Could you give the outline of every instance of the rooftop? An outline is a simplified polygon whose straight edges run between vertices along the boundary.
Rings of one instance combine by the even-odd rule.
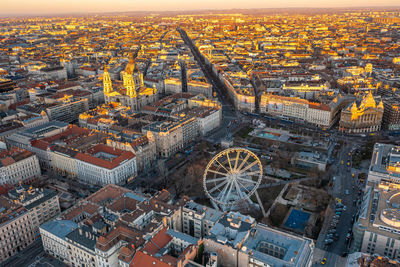
[[[72,221],[66,220],[53,220],[55,221],[50,221],[45,223],[40,226],[40,228],[64,240],[66,236],[78,227],[78,226],[79,225]]]
[[[271,266],[280,267],[296,266],[300,267],[305,265],[311,250],[313,243],[312,241],[304,238],[278,231],[262,224],[257,224],[257,226],[251,230],[251,232],[248,238],[242,247],[242,251],[250,255],[256,259]],[[272,250],[264,249],[264,247],[270,247]]]

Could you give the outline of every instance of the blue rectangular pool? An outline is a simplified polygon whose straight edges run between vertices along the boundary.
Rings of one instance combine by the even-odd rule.
[[[285,227],[289,228],[303,232],[306,225],[309,219],[311,214],[310,213],[295,209],[292,209],[292,210],[286,221],[284,225]]]

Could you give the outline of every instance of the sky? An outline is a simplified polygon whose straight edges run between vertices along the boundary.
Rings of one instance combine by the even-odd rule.
[[[93,12],[107,12],[130,11],[179,11],[188,10],[211,9],[251,8],[274,8],[297,7],[313,7],[317,8],[326,7],[351,7],[374,6],[400,6],[399,0],[298,0],[1,0],[0,11],[0,15],[33,14],[58,14],[76,12],[82,13]]]

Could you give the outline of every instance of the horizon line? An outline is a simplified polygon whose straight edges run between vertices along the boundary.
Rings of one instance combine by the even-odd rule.
[[[80,11],[72,12],[64,12],[42,13],[14,13],[10,14],[0,13],[0,18],[31,17],[36,17],[61,16],[91,15],[111,14],[138,13],[154,14],[171,13],[199,12],[209,12],[228,11],[232,10],[239,11],[264,10],[272,10],[289,9],[294,10],[299,9],[334,10],[355,9],[353,10],[368,9],[399,9],[400,12],[400,5],[396,5],[388,6],[354,6],[332,7],[271,7],[249,8],[237,8],[215,9],[198,9],[176,10],[165,10],[151,11],[147,10],[123,11],[94,11],[78,12]]]

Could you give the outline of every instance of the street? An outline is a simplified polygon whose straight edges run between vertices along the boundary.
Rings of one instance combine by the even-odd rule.
[[[351,231],[353,223],[353,216],[357,213],[358,209],[354,202],[359,195],[359,189],[356,177],[352,177],[352,175],[355,171],[351,168],[352,160],[350,152],[354,146],[354,143],[344,143],[333,165],[337,166],[332,191],[332,198],[331,205],[328,207],[323,227],[319,235],[316,245],[317,250],[319,253],[314,254],[314,266],[320,266],[322,258],[326,258],[326,265],[333,266],[339,261],[343,260],[342,256],[346,256],[351,240],[348,236],[351,236]],[[338,220],[336,227],[332,224],[333,218],[337,214],[334,203],[336,199],[345,207],[345,210],[341,211]],[[335,228],[338,240],[333,240],[332,244],[326,244],[326,237],[329,230],[333,231]]]

